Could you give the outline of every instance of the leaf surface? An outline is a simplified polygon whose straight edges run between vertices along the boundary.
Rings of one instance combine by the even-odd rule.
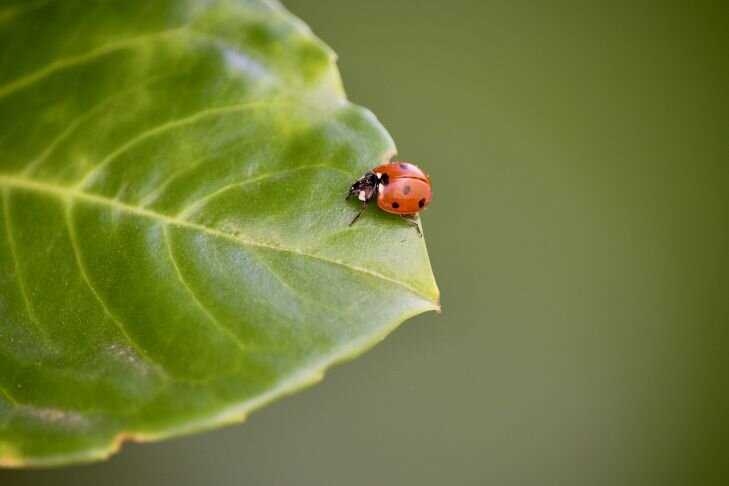
[[[364,351],[409,317],[440,306],[423,238],[399,219],[372,209],[353,228],[347,225],[358,208],[342,198],[355,178],[395,154],[393,141],[371,113],[346,101],[331,51],[298,20],[276,3],[264,1],[90,1],[5,1],[0,8],[0,464],[10,466],[63,464],[106,457],[126,439],[154,440],[243,420],[250,410],[320,379],[327,366]]]

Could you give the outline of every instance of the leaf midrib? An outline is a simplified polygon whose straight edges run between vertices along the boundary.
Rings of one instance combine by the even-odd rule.
[[[317,260],[342,267],[398,286],[432,304],[435,310],[439,307],[433,298],[406,283],[369,269],[338,260],[306,252],[300,249],[276,245],[255,240],[240,234],[234,235],[203,225],[141,207],[134,206],[121,201],[97,194],[90,193],[75,187],[64,187],[52,182],[32,180],[22,176],[0,173],[0,188],[28,190],[34,192],[53,195],[65,200],[80,200],[111,208],[140,217],[158,221],[167,225],[191,229],[215,238],[223,239],[240,245],[287,253]]]

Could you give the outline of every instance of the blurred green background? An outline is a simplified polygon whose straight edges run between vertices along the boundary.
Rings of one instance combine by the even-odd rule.
[[[669,2],[539,2],[344,0],[287,0],[285,4],[336,50],[349,98],[373,110],[397,141],[402,157],[425,166],[434,180],[435,200],[423,219],[432,261],[442,292],[444,314],[414,318],[364,357],[331,371],[324,383],[254,414],[245,425],[152,445],[130,445],[107,463],[45,471],[0,471],[0,485],[445,485],[564,485],[729,484],[729,362],[727,354],[729,315],[729,14],[726,7],[675,6]]]

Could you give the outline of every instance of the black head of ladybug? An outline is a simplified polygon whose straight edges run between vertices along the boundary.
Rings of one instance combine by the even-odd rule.
[[[355,197],[364,203],[368,202],[376,197],[378,187],[379,179],[375,173],[371,172],[367,172],[350,187],[347,199]]]

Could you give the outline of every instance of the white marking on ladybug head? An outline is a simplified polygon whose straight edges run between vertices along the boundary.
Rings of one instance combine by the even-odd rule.
[[[378,183],[378,190],[381,192],[385,191],[384,190],[384,186],[381,182],[379,185]]]
[[[375,173],[376,176],[379,181],[382,177],[382,173],[376,172],[378,173]]]
[[[366,200],[366,192],[363,190],[362,190],[359,192],[358,199],[361,201],[365,202]]]

